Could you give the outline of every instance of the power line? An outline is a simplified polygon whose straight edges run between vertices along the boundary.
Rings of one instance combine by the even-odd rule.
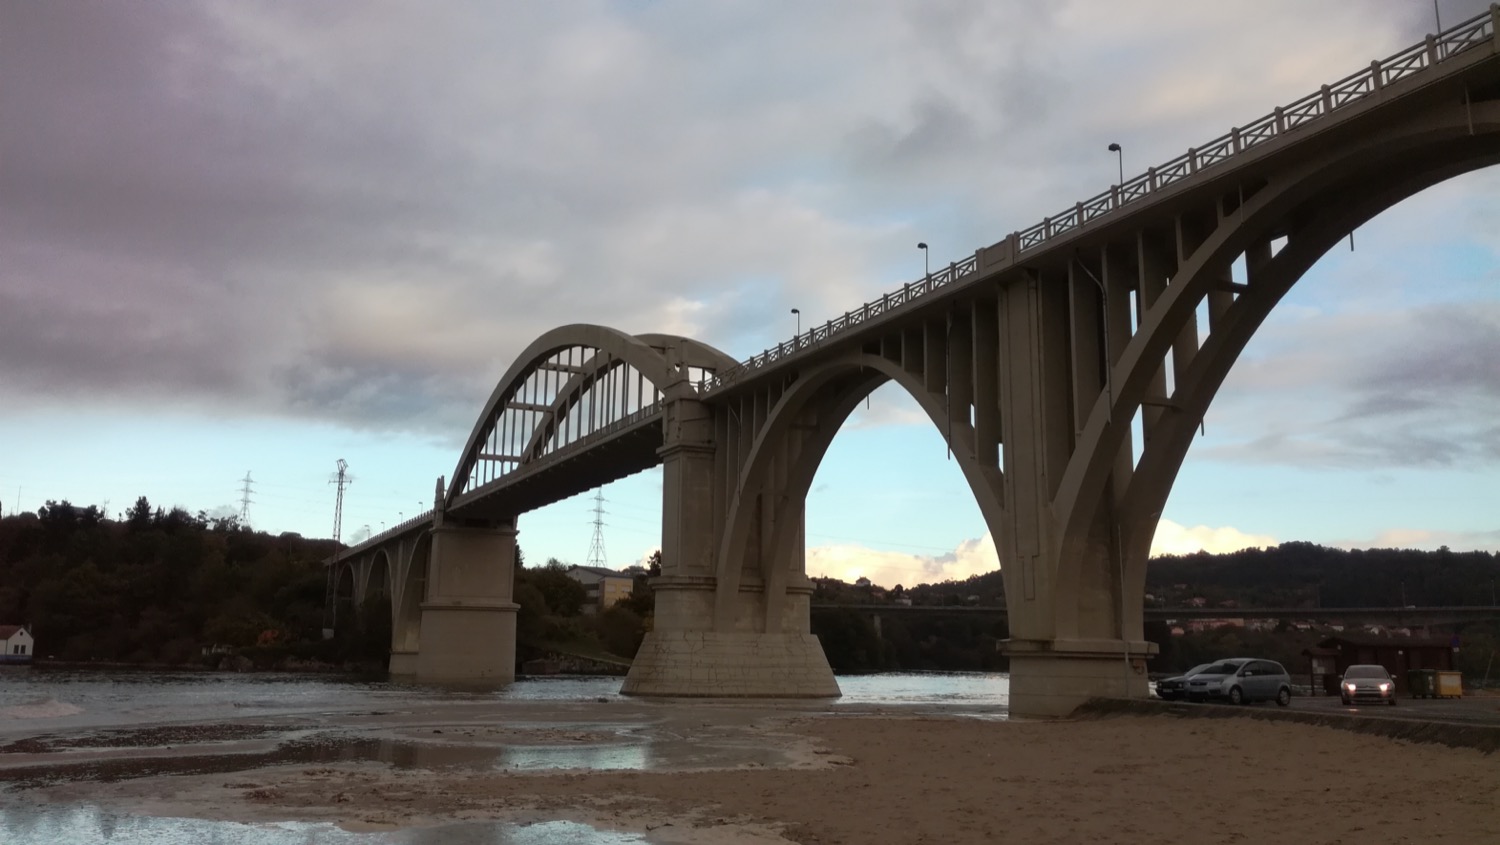
[[[341,530],[344,490],[354,479],[347,473],[348,463],[341,458],[336,461],[337,473],[328,483],[337,485],[336,503],[333,532],[333,539],[336,550],[341,540]]]
[[[252,492],[252,482],[251,473],[248,469],[246,475],[241,481],[242,483],[241,494],[241,510],[239,516],[239,521],[241,526],[248,526],[248,508],[252,501],[250,497]]]
[[[604,546],[602,530],[604,526],[603,517],[606,512],[603,508],[604,500],[601,488],[595,492],[594,502],[593,537],[589,551],[586,565],[593,567],[607,568],[607,559]]]

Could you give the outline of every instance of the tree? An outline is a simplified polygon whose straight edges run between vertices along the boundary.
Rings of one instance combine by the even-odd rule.
[[[139,496],[135,503],[127,512],[127,524],[131,530],[140,531],[148,529],[152,522],[153,510],[146,496]]]
[[[535,587],[543,597],[550,615],[559,616],[575,616],[579,614],[587,597],[587,593],[583,585],[567,574],[565,566],[555,558],[549,560],[546,566],[540,569],[526,571],[524,581]]]

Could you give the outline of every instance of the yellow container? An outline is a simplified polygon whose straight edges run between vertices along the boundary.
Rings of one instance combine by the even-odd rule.
[[[1457,698],[1462,697],[1462,673],[1458,671],[1438,670],[1436,676],[1435,696],[1440,697],[1452,697]]]

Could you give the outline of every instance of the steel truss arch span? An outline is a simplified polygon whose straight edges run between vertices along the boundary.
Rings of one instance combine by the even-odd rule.
[[[546,332],[523,351],[500,380],[475,424],[444,496],[444,508],[452,506],[458,497],[562,446],[561,436],[585,436],[634,414],[643,413],[663,399],[672,400],[694,396],[693,377],[734,363],[728,356],[707,344],[672,335],[652,334],[635,337],[605,326],[575,323]],[[500,471],[481,471],[489,462],[501,465]],[[639,377],[633,389],[629,380],[631,371]],[[609,379],[613,373],[623,373],[617,384]],[[506,444],[493,443],[502,431]],[[585,399],[589,410],[584,417]]]
[[[803,370],[770,408],[743,463],[727,513],[724,530],[717,555],[715,618],[719,630],[728,630],[734,625],[736,600],[747,561],[747,547],[760,549],[760,576],[766,592],[765,631],[773,630],[788,583],[788,562],[802,560],[792,545],[802,538],[801,516],[808,490],[829,447],[861,400],[885,383],[894,382],[913,398],[940,432],[946,431],[951,417],[945,396],[927,391],[919,375],[882,356],[856,352]],[[997,467],[987,467],[978,457],[969,438],[946,438],[989,529],[998,536],[1003,532],[1003,476]],[[753,545],[750,539],[758,524],[771,524],[770,536]],[[761,510],[771,502],[776,511],[769,517]]]
[[[1282,173],[1247,199],[1232,219],[1225,219],[1184,261],[1160,298],[1141,317],[1142,329],[1132,337],[1113,369],[1113,395],[1102,394],[1092,410],[1074,455],[1054,500],[1055,512],[1064,520],[1058,577],[1064,582],[1075,577],[1097,509],[1107,500],[1106,487],[1115,455],[1127,441],[1130,420],[1143,406],[1151,380],[1178,337],[1192,326],[1199,305],[1223,278],[1230,263],[1244,254],[1250,279],[1223,312],[1190,361],[1176,376],[1166,407],[1122,490],[1115,496],[1118,552],[1126,565],[1126,580],[1137,593],[1144,584],[1146,563],[1157,520],[1206,411],[1233,365],[1274,307],[1321,257],[1361,225],[1402,201],[1448,179],[1500,163],[1500,101],[1447,106],[1415,126],[1378,134]],[[1054,609],[1060,626],[1066,626],[1077,611],[1065,600]],[[1272,255],[1272,240],[1286,238],[1284,247]]]

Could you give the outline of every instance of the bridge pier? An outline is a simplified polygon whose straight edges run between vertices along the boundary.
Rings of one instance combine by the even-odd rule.
[[[427,599],[421,603],[421,649],[412,657],[400,653],[399,663],[414,662],[416,676],[419,681],[509,683],[515,679],[516,617],[518,606],[512,601],[516,531],[513,520],[493,526],[481,527],[441,524],[433,528],[427,583]],[[392,671],[398,663],[398,652],[392,652]]]
[[[1120,640],[1011,640],[1005,642],[1010,661],[1009,712],[1015,716],[1038,718],[1057,718],[1066,716],[1090,697],[1148,698],[1146,655],[1151,645],[1144,641],[1126,643]]]
[[[721,618],[716,609],[718,586],[715,563],[723,521],[723,503],[714,491],[723,488],[716,467],[712,411],[698,401],[678,400],[668,404],[664,446],[658,451],[663,460],[662,575],[653,580],[656,599],[654,627],[641,644],[621,691],[628,695],[676,697],[751,697],[784,698],[837,697],[840,693],[819,641],[809,630],[809,602],[811,587],[801,569],[790,560],[779,562],[781,571],[796,570],[781,583],[741,582],[732,618]],[[796,563],[801,564],[801,543],[795,547]]]

